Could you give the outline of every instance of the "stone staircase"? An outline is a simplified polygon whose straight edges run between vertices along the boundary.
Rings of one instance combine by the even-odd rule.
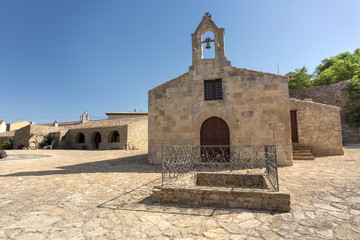
[[[312,153],[311,152],[310,148],[306,146],[298,144],[299,143],[293,143],[293,160],[314,160],[314,157]]]

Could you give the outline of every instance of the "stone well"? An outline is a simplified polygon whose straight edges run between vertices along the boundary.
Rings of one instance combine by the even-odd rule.
[[[257,210],[264,210],[286,212],[290,212],[290,196],[285,190],[275,191],[264,175],[260,174],[230,174],[219,172],[200,172],[198,173],[190,173],[170,183],[154,187],[152,197],[153,202],[176,204],[182,204],[196,206],[213,206],[231,208],[239,208]]]

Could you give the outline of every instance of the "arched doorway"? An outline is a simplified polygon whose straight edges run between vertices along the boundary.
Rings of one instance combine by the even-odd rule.
[[[99,149],[99,143],[101,143],[101,134],[99,132],[95,132],[93,135],[93,140],[92,142],[93,148],[98,149]]]
[[[216,117],[211,117],[203,122],[201,128],[200,137],[200,141],[202,152],[202,156],[207,156],[202,158],[202,161],[213,161],[212,156],[221,156],[218,161],[228,161],[230,153],[230,139],[229,128],[227,124],[223,119]]]
[[[77,134],[76,139],[76,143],[85,143],[85,135],[81,132]]]
[[[109,142],[120,142],[120,137],[119,132],[115,130],[116,131],[111,132],[109,136]]]

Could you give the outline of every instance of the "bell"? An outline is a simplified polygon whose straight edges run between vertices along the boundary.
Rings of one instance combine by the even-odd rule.
[[[207,42],[205,47],[206,49],[210,49],[211,48],[210,43],[211,42]]]

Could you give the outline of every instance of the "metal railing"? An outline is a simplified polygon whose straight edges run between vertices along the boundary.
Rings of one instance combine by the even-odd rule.
[[[276,151],[276,146],[254,145],[217,145],[203,146],[162,146],[162,184],[170,183],[191,173],[201,174],[202,178],[206,178],[207,185],[212,186],[216,182],[222,181],[223,186],[230,187],[251,187],[251,182],[256,187],[262,187],[259,185],[271,185],[272,190],[279,191]],[[265,179],[266,183],[261,182],[259,176]]]

